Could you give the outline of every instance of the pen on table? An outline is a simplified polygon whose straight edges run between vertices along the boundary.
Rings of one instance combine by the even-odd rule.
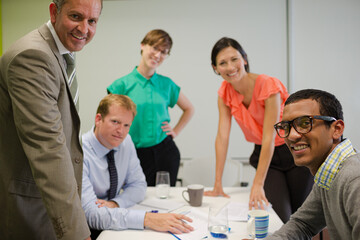
[[[149,212],[154,213],[158,213],[158,210],[152,210]]]
[[[168,231],[168,233],[169,233],[176,238],[176,239],[181,240],[179,237],[172,233],[173,232]]]

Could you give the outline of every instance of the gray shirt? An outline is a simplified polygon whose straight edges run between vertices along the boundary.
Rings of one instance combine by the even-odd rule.
[[[309,239],[327,226],[329,233],[331,239],[338,240],[342,239],[347,240],[360,240],[360,153],[350,157],[344,162],[342,167],[335,178],[330,190],[326,190],[314,184],[312,191],[302,206],[291,217],[288,223],[272,235],[265,239],[269,240],[289,239],[296,240]]]

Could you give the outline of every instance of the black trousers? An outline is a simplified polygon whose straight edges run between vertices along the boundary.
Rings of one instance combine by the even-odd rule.
[[[102,230],[91,229],[90,227],[91,235],[91,240],[96,240],[100,234],[101,234]]]
[[[154,146],[145,148],[140,148],[136,149],[139,160],[140,158],[140,163],[146,178],[147,184],[149,186],[155,186],[156,174],[157,171],[168,171],[170,174],[170,185],[175,187],[180,161],[180,154],[179,150],[176,145],[171,136],[167,136],[162,142]]]
[[[264,189],[267,199],[271,203],[273,208],[283,222],[286,223],[289,219],[291,214],[295,212],[300,207],[307,197],[311,190],[313,185],[313,177],[307,167],[299,167],[295,165],[293,158],[287,146],[285,144],[274,148],[274,153],[264,184]],[[256,168],[258,163],[261,149],[261,145],[256,145],[250,159],[250,164]]]

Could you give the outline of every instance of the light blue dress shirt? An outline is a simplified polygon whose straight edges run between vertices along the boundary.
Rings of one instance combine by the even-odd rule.
[[[147,184],[132,140],[129,134],[119,146],[114,148],[115,152],[114,156],[118,175],[118,179],[117,196],[112,200],[118,203],[121,208],[113,208],[103,207],[99,208],[95,203],[98,199],[108,200],[107,197],[110,185],[108,166],[106,155],[110,150],[103,146],[97,139],[92,128],[91,130],[82,136],[84,159],[82,185],[82,194],[81,201],[89,226],[94,229],[103,230],[143,229],[144,229],[144,223],[145,211],[135,210],[131,210],[125,209],[143,200],[146,193]]]

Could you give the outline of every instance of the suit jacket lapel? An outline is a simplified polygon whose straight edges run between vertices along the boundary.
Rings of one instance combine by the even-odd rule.
[[[60,54],[55,42],[55,41],[49,29],[46,24],[44,24],[38,29],[40,34],[48,44],[50,48],[56,57],[61,68],[63,72],[64,78],[67,79],[66,68],[63,58]]]
[[[66,87],[70,102],[71,102],[72,111],[77,117],[77,121],[80,126],[80,119],[73,100],[72,97],[68,83],[68,79],[66,71],[66,69],[63,57],[60,53],[57,47],[54,39],[49,29],[46,24],[43,24],[38,30],[40,34],[48,44],[50,48],[56,57],[59,64],[62,70],[63,76],[64,82],[65,80]]]

